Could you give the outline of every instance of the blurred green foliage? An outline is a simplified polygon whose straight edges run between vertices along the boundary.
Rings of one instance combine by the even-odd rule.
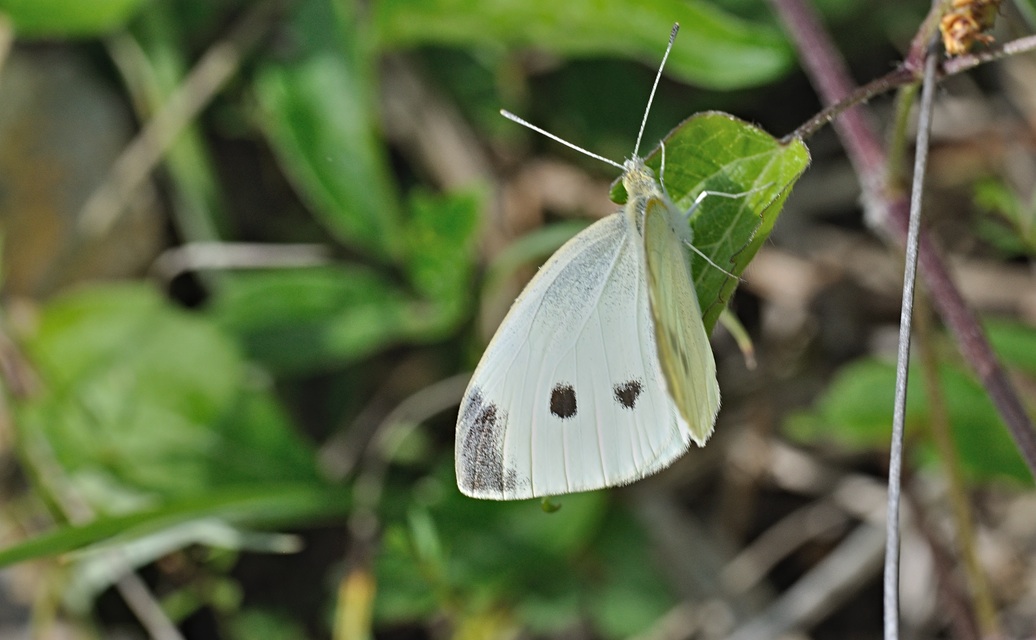
[[[89,37],[106,33],[123,26],[143,4],[148,4],[142,0],[91,0],[85,3],[74,0],[0,0],[0,12],[9,18],[18,36],[33,38],[64,38]]]
[[[1007,255],[1015,256],[1036,254],[1036,192],[1025,198],[1000,179],[989,177],[978,182],[975,186],[975,201],[979,208],[990,214],[980,222],[979,231],[983,237]]]
[[[338,411],[355,413],[367,403],[350,370],[399,347],[456,341],[473,315],[477,241],[487,206],[488,184],[446,192],[401,177],[382,134],[378,102],[381,55],[421,47],[483,51],[488,57],[429,70],[457,69],[447,93],[482,87],[460,110],[500,132],[496,108],[514,95],[488,71],[521,46],[565,56],[637,58],[656,65],[672,21],[684,24],[668,70],[676,77],[714,87],[746,86],[776,78],[790,66],[790,51],[773,26],[745,21],[705,3],[650,2],[632,10],[623,2],[593,4],[378,2],[365,11],[353,3],[304,0],[282,6],[271,47],[261,48],[214,111],[217,121],[263,140],[312,223],[286,237],[334,244],[344,255],[327,266],[201,274],[208,298],[200,311],[181,310],[145,283],[79,287],[48,300],[18,337],[39,384],[15,405],[19,455],[54,523],[51,531],[0,551],[0,565],[58,553],[67,558],[65,602],[82,612],[113,580],[102,569],[113,549],[131,565],[145,565],[188,545],[273,552],[291,549],[291,539],[256,533],[254,527],[295,527],[351,512],[353,475],[332,481],[318,463],[317,449],[282,405],[285,398],[301,397],[306,377],[344,375]],[[566,497],[560,511],[547,517],[536,503],[502,505],[466,500],[453,487],[451,451],[425,436],[406,440],[392,455],[405,474],[388,476],[380,505],[386,533],[375,562],[377,593],[373,610],[379,623],[427,619],[449,609],[462,636],[507,628],[561,630],[586,617],[607,638],[638,633],[674,603],[630,514],[602,493]],[[737,274],[747,265],[809,157],[801,142],[783,146],[763,132],[720,113],[692,119],[669,135],[664,179],[674,199],[686,206],[702,188],[746,195],[736,200],[709,198],[693,219],[700,249]],[[191,66],[199,39],[236,4],[150,3],[129,24],[136,2],[99,3],[86,23],[79,3],[54,2],[46,14],[12,1],[4,4],[20,36],[71,37],[121,30],[107,41],[128,92],[143,119],[163,109]],[[236,240],[235,221],[201,122],[182,132],[166,156],[174,224],[184,241]],[[228,575],[232,560],[204,563],[207,578],[171,593],[166,610],[178,620],[206,605],[226,617],[225,630],[234,637],[270,636],[301,637],[297,624],[272,611],[240,608],[240,594]],[[565,223],[538,230],[489,265],[486,296],[512,272],[576,231]],[[714,269],[699,269],[699,289],[713,320],[734,286]],[[647,94],[633,85],[619,104],[642,104]],[[438,376],[454,373],[455,358],[437,365]],[[629,145],[639,115],[630,113]],[[511,128],[511,140],[529,134]]]
[[[383,56],[418,52],[488,147],[514,146],[527,135],[495,114],[534,93],[518,72],[520,54],[532,50],[562,58],[634,60],[656,66],[673,21],[683,26],[666,72],[675,78],[713,89],[746,89],[780,79],[792,66],[791,50],[756,2],[730,2],[737,15],[702,1],[594,2],[391,0],[370,3],[290,1],[224,93],[180,135],[163,160],[172,225],[179,241],[312,241],[333,247],[334,261],[324,266],[199,274],[205,303],[186,311],[145,282],[84,286],[46,299],[16,335],[36,378],[32,393],[11,399],[18,433],[16,452],[34,491],[29,521],[47,516],[50,531],[0,551],[0,565],[61,554],[68,584],[80,583],[79,600],[87,603],[112,581],[93,577],[102,554],[116,549],[138,567],[192,545],[226,551],[201,561],[207,583],[182,587],[164,604],[178,621],[205,605],[219,611],[227,638],[301,638],[320,622],[290,620],[283,612],[242,605],[229,575],[238,551],[285,552],[291,541],[263,529],[295,529],[330,520],[340,528],[362,490],[352,483],[373,454],[348,450],[360,462],[340,475],[323,466],[329,432],[362,439],[367,407],[409,396],[472,365],[470,329],[479,307],[508,276],[576,232],[573,222],[543,226],[482,265],[477,249],[492,202],[489,184],[442,192],[388,145],[382,130],[379,97]],[[546,515],[537,503],[499,504],[468,500],[456,491],[452,474],[452,415],[440,420],[428,411],[411,446],[392,458],[377,510],[384,532],[373,559],[376,625],[429,621],[445,613],[463,638],[513,630],[560,631],[587,621],[604,638],[628,637],[645,629],[677,602],[645,541],[650,534],[607,492],[564,497],[559,512]],[[801,141],[783,144],[762,130],[723,113],[694,115],[666,136],[664,181],[675,202],[686,208],[704,188],[743,196],[707,198],[691,220],[696,247],[737,276],[761,247],[810,156]],[[103,35],[129,102],[143,121],[162,109],[206,46],[256,2],[160,1],[0,0],[19,37],[65,38]],[[875,447],[887,431],[887,367],[869,362],[845,371],[817,412],[796,427],[804,438],[835,432],[851,444]],[[594,132],[591,148],[613,148],[611,111],[621,112],[631,148],[651,70],[607,65],[576,84],[565,112]],[[217,137],[244,139],[262,160],[240,190],[280,195],[266,210],[234,215],[231,177],[212,148]],[[696,286],[710,327],[728,301],[737,282],[693,255]],[[999,433],[973,380],[956,370],[943,377],[969,403],[962,423],[978,434]],[[972,447],[969,468],[1014,473],[1009,447]],[[338,566],[307,579],[333,609]],[[386,369],[419,363],[415,380],[385,382]],[[690,116],[686,101],[661,99],[659,112]],[[1028,332],[1001,331],[996,340],[1028,342]],[[480,300],[474,293],[483,267],[488,272]],[[648,163],[658,172],[662,155],[655,150]],[[920,420],[919,391],[910,414]],[[843,14],[860,3],[833,4]],[[327,396],[311,405],[315,386]]]
[[[882,450],[887,447],[896,381],[895,363],[865,358],[842,368],[834,377],[813,408],[789,417],[785,432],[801,441],[833,443],[846,450]],[[984,482],[998,479],[1031,484],[1031,475],[991,401],[973,374],[954,358],[948,356],[940,365],[938,373],[942,394],[958,459],[972,482]],[[911,365],[907,397],[907,436],[918,459],[927,464],[936,464],[940,461],[927,429],[932,419],[920,363]],[[1036,376],[1036,333],[1026,326],[1004,322],[993,322],[986,325],[989,337],[1002,361],[1023,376]]]

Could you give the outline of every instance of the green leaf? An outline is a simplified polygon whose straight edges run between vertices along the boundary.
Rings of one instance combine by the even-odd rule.
[[[1003,320],[985,321],[984,326],[991,343],[997,353],[1005,364],[1023,371],[1031,376],[1036,376],[1036,332],[1031,325]]]
[[[433,527],[443,547],[433,556],[436,562],[429,562],[428,543],[420,540],[427,535],[414,531],[412,504],[416,501],[412,483],[391,487],[383,503],[388,506],[386,536],[376,565],[379,595],[374,605],[378,620],[397,622],[435,613],[454,598],[464,603],[464,614],[471,616],[522,600],[523,605],[543,609],[530,601],[540,602],[556,612],[563,595],[579,589],[575,574],[561,569],[576,563],[590,544],[608,507],[607,495],[601,492],[564,496],[560,511],[545,515],[538,501],[495,503],[468,499],[455,491],[451,462],[449,471],[427,480],[441,497],[431,510],[419,507],[425,519],[424,528]],[[562,608],[567,621],[576,613],[577,601],[568,600]]]
[[[1009,255],[1031,255],[1036,253],[1036,192],[1029,194],[1027,201],[1003,180],[995,178],[987,178],[977,182],[975,186],[975,204],[990,215],[979,220],[979,230],[982,236]]]
[[[374,56],[356,23],[354,3],[332,3],[321,0],[306,0],[293,4],[289,33],[295,49],[279,58],[267,60],[259,69],[254,87],[262,112],[262,124],[287,176],[293,181],[301,198],[339,240],[353,248],[379,258],[397,258],[401,250],[400,208],[386,153],[377,132]]]
[[[887,362],[865,359],[853,363],[840,370],[817,401],[812,411],[793,416],[786,425],[786,432],[796,439],[836,443],[851,449],[886,448],[891,431],[895,378],[894,366]],[[923,398],[920,394],[924,392],[913,374],[907,398],[907,424],[916,425],[924,421],[926,414]]]
[[[33,334],[22,339],[40,377],[41,391],[15,407],[28,468],[49,476],[57,469],[96,514],[121,513],[173,499],[202,494],[225,487],[292,481],[319,482],[311,446],[296,436],[281,409],[263,389],[247,383],[245,365],[232,341],[204,318],[173,308],[150,288],[140,285],[90,287],[56,299],[43,308]],[[54,477],[40,487],[64,486]]]
[[[693,83],[717,89],[730,89],[755,85],[774,80],[788,70],[792,61],[791,52],[781,34],[773,27],[751,24],[699,0],[648,0],[634,4],[618,0],[577,0],[563,3],[545,0],[407,0],[374,3],[373,24],[382,47],[397,49],[432,44],[461,47],[493,48],[534,46],[565,57],[612,55],[639,58],[655,66],[674,21],[679,21],[683,32],[672,52],[667,68],[670,74]]]
[[[130,26],[132,39],[112,39],[112,59],[122,73],[122,81],[130,92],[141,119],[152,116],[163,107],[184,80],[189,70],[191,47],[184,43],[190,30],[182,24],[184,6],[165,2],[153,2]],[[217,241],[227,236],[231,226],[223,199],[221,179],[218,175],[200,124],[195,120],[181,131],[163,156],[163,169],[168,172],[172,185],[171,198],[178,232],[188,241]]]
[[[690,220],[694,246],[716,264],[735,276],[739,276],[768,237],[788,195],[810,160],[808,150],[800,140],[781,142],[760,129],[724,113],[708,112],[693,116],[674,129],[665,139],[665,160],[664,185],[673,202],[683,210],[689,209],[697,195],[704,190],[740,195],[732,198],[718,196],[706,197]],[[711,331],[739,282],[714,267],[693,251],[691,257],[696,290],[703,313],[706,330]],[[645,160],[658,176],[661,162],[661,150],[656,150]],[[614,201],[625,202],[625,192],[619,181],[612,192]]]
[[[237,274],[234,281],[213,304],[212,313],[221,325],[241,339],[250,354],[279,372],[301,373],[351,363],[393,345],[411,342],[428,342],[442,338],[463,319],[468,305],[474,258],[474,242],[479,220],[480,199],[472,194],[432,195],[418,190],[411,196],[411,218],[401,242],[412,292],[397,280],[362,266],[345,266]]]
[[[813,411],[793,416],[786,425],[786,432],[797,439],[809,441],[831,441],[851,449],[886,449],[890,438],[895,384],[895,369],[892,364],[870,360],[861,360],[842,369],[821,397]],[[942,365],[938,373],[957,453],[964,469],[973,480],[1008,479],[1031,484],[1032,479],[1011,438],[982,386],[968,373],[954,366]],[[907,397],[907,432],[913,436],[913,449],[923,460],[932,461],[937,457],[926,431],[930,418],[922,372],[916,367],[911,367]]]
[[[13,22],[16,33],[21,37],[53,38],[74,37],[91,37],[105,34],[123,26],[136,12],[144,0],[33,0],[0,0],[0,13],[6,14]]]

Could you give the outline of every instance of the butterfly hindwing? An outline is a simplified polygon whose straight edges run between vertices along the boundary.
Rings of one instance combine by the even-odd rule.
[[[651,307],[660,360],[670,394],[688,425],[693,441],[703,446],[712,433],[720,402],[715,361],[703,323],[699,304],[694,287],[687,251],[681,239],[688,234],[680,232],[676,225],[686,223],[681,214],[661,195],[647,199],[644,211],[643,226]]]
[[[628,483],[667,466],[687,449],[691,432],[669,394],[659,356],[645,261],[645,244],[631,216],[620,213],[605,218],[583,231],[552,256],[515,302],[477,368],[461,403],[456,450],[457,483],[465,494],[480,498],[513,499],[553,495]],[[673,314],[665,312],[666,323]]]

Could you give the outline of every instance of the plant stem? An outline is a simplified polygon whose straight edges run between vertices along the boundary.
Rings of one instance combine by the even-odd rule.
[[[905,184],[908,175],[904,166],[909,142],[908,127],[913,106],[917,100],[919,85],[911,83],[900,88],[897,94],[894,109],[894,117],[892,130],[888,138],[887,149],[888,162],[885,172],[885,182],[890,185],[896,185]]]

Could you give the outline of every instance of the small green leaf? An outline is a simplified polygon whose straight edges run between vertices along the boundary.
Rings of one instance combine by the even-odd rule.
[[[565,57],[608,55],[639,58],[656,65],[674,21],[681,23],[682,34],[672,52],[667,70],[676,77],[711,88],[728,89],[755,85],[776,79],[791,67],[791,52],[780,32],[771,27],[749,23],[699,0],[647,0],[633,4],[617,0],[577,0],[561,3],[548,0],[412,0],[374,3],[373,23],[383,48],[409,48],[430,44],[463,47],[493,48],[534,46]]]
[[[892,404],[894,395],[895,375],[894,367],[888,362],[865,359],[844,367],[832,380],[812,411],[793,416],[786,425],[788,434],[798,439],[835,442],[852,449],[886,447],[891,430]],[[925,391],[914,381],[908,394],[907,423],[913,426],[923,421],[926,414],[920,394]]]
[[[851,449],[887,449],[891,430],[896,371],[892,364],[870,360],[862,360],[842,368],[812,411],[794,416],[786,423],[786,433],[800,440],[834,442]],[[938,373],[957,453],[965,470],[972,479],[982,481],[999,478],[1031,483],[1032,479],[1012,440],[983,388],[972,376],[956,367],[944,364]],[[907,397],[907,430],[914,438],[911,445],[923,460],[936,460],[936,452],[925,430],[930,419],[921,371],[911,366]]]
[[[996,320],[983,323],[989,339],[997,353],[1005,364],[1016,368],[1032,376],[1036,376],[1036,332],[1031,325],[1003,320]]]
[[[541,501],[541,509],[546,513],[554,513],[561,509],[563,505],[561,502],[556,502],[549,497],[544,496]]]
[[[781,142],[760,129],[724,113],[710,112],[693,116],[674,129],[665,139],[665,159],[664,186],[675,204],[683,210],[689,209],[697,195],[704,190],[740,195],[733,198],[715,196],[706,198],[692,217],[693,244],[716,264],[736,276],[740,275],[768,236],[792,187],[810,162],[809,153],[802,141]],[[739,282],[714,267],[696,253],[692,253],[692,271],[707,330],[711,331]],[[645,160],[658,176],[661,163],[661,154],[659,148]],[[625,192],[619,181],[612,192],[614,201],[625,202]]]
[[[1027,200],[1003,180],[994,178],[985,178],[975,185],[975,204],[991,215],[980,220],[979,232],[989,241],[1010,255],[1031,255],[1036,253],[1036,192],[1030,194]]]
[[[17,34],[21,37],[53,38],[74,37],[91,37],[105,34],[123,26],[137,11],[144,0],[0,0],[0,13],[6,14],[13,23]]]

